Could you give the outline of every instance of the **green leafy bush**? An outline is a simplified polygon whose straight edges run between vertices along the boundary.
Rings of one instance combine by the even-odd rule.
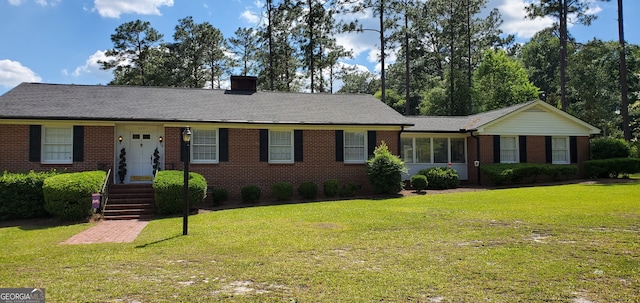
[[[420,192],[425,189],[427,188],[428,182],[426,175],[418,174],[416,175],[411,176],[411,187],[417,191]]]
[[[287,200],[290,199],[293,194],[293,187],[292,183],[288,182],[278,182],[273,185],[272,186],[272,194],[276,200],[281,201]]]
[[[323,192],[326,197],[334,197],[338,195],[340,191],[339,184],[338,180],[328,180],[323,183]]]
[[[307,199],[315,199],[317,195],[318,190],[318,186],[313,182],[303,182],[298,188],[298,193],[302,198]]]
[[[45,179],[43,185],[43,191],[45,203],[44,207],[46,211],[55,217],[62,220],[79,220],[87,218],[91,214],[92,194],[99,192],[106,176],[106,172],[102,171],[88,171],[90,172],[70,173],[55,175]]]
[[[459,176],[456,170],[451,168],[445,167],[435,167],[423,170],[420,170],[418,174],[426,176],[428,185],[426,189],[433,189],[437,190],[458,188],[459,184]]]
[[[598,138],[596,139],[592,139],[590,143],[591,156],[591,160],[595,160],[617,158],[625,158],[631,156],[631,151],[629,143],[622,139],[608,138]]]
[[[624,176],[640,172],[640,159],[636,158],[617,158],[615,159],[611,159],[593,160],[585,161],[584,165],[587,176],[592,177],[607,178],[605,177],[616,178],[621,174]]]
[[[0,179],[0,220],[39,218],[49,216],[44,207],[45,203],[43,191],[43,184],[45,179],[58,174],[54,171],[48,172],[31,172],[27,173],[10,173],[4,172]]]
[[[343,185],[340,191],[340,197],[352,197],[355,195],[356,191],[360,189],[360,186],[357,184],[353,183],[349,183],[344,185]]]
[[[486,174],[494,185],[500,185],[512,183],[527,182],[536,182],[539,175],[540,176],[547,176],[554,180],[566,179],[575,177],[577,175],[578,169],[576,165],[559,165],[547,164],[525,163],[496,163],[481,166],[480,168],[482,172]]]
[[[241,193],[242,201],[246,203],[253,203],[258,202],[261,196],[261,190],[258,186],[248,185],[250,186],[245,186],[241,188]]]
[[[223,188],[217,188],[212,190],[211,195],[212,195],[212,199],[215,205],[219,205],[223,203],[228,200],[229,194],[227,190]]]
[[[404,163],[401,159],[390,152],[384,140],[374,151],[374,156],[370,159],[367,162],[366,168],[370,183],[371,183],[376,191],[382,193],[390,194],[399,192],[403,187],[402,174],[407,172],[407,169]]]
[[[184,172],[176,170],[167,170],[163,171],[158,171],[153,183],[154,195],[156,210],[159,214],[178,214],[184,212]],[[189,208],[193,208],[205,198],[207,190],[207,183],[204,177],[197,173],[189,172]]]

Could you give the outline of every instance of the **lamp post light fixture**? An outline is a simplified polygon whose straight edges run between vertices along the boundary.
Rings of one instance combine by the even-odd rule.
[[[188,235],[188,227],[189,205],[189,170],[190,152],[190,148],[191,132],[188,126],[182,131],[182,139],[185,145],[184,162],[184,185],[183,194],[184,192],[183,203],[184,210],[183,217],[183,235]]]

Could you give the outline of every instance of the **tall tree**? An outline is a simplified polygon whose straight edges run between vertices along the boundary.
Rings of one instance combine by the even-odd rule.
[[[559,78],[561,101],[561,107],[565,112],[569,106],[567,96],[567,77],[566,73],[568,61],[567,43],[568,41],[568,29],[569,15],[574,16],[574,20],[578,23],[588,25],[596,18],[596,15],[588,14],[590,7],[591,0],[537,0],[526,7],[527,13],[527,17],[533,19],[540,17],[551,16],[557,20],[556,25],[559,31],[560,44],[559,53],[559,58],[560,80]],[[609,1],[607,0],[599,0],[602,1]]]
[[[238,28],[235,32],[235,37],[229,38],[229,42],[234,53],[241,68],[240,74],[245,76],[253,74],[258,70],[255,65],[257,57],[257,51],[258,37],[254,29],[248,28]]]
[[[99,61],[102,70],[114,69],[114,79],[110,84],[129,85],[148,85],[150,76],[147,71],[150,62],[153,58],[154,53],[154,49],[164,36],[150,26],[150,22],[135,21],[127,22],[117,27],[115,33],[111,35],[111,40],[114,44],[114,48],[107,51],[106,55],[109,59],[105,61]]]
[[[557,107],[558,103],[559,79],[559,38],[555,35],[553,28],[547,28],[537,33],[526,43],[522,47],[519,56],[527,70],[529,77],[533,84],[540,89],[540,98],[549,103]]]
[[[624,35],[623,16],[623,5],[622,0],[618,0],[618,18],[619,40],[620,49],[619,54],[620,54],[619,65],[619,77],[621,93],[621,109],[623,132],[623,136],[625,140],[630,141],[632,136],[630,127],[629,114],[628,84],[627,79],[626,51]]]

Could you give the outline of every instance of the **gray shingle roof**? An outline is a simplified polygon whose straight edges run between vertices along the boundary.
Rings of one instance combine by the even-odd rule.
[[[214,90],[125,86],[106,86],[23,83],[0,97],[0,118],[13,119],[24,119],[134,121],[229,122],[244,123],[256,123],[358,125],[410,125],[403,116],[370,95],[319,94],[269,92],[260,91],[252,94],[234,93],[223,90]]]
[[[454,132],[459,132],[462,130],[472,130],[484,125],[536,102],[535,100],[500,109],[468,116],[412,116],[407,118],[410,123],[415,125],[406,129],[406,131],[413,132],[445,132],[449,133]]]

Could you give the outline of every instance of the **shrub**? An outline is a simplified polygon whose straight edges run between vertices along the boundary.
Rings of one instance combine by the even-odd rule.
[[[44,207],[45,203],[43,191],[43,184],[45,179],[57,174],[55,171],[47,172],[31,172],[27,173],[9,173],[5,172],[0,178],[0,220],[38,218],[45,217],[48,215]]]
[[[241,188],[241,193],[242,201],[246,203],[253,203],[258,202],[261,196],[261,190],[258,186],[248,185],[250,186],[245,186]]]
[[[223,203],[228,200],[229,194],[227,190],[223,188],[216,188],[211,191],[213,203],[216,205],[219,205]]]
[[[288,182],[276,182],[272,187],[272,194],[276,200],[281,201],[287,200],[290,199],[293,194],[293,187],[292,183]]]
[[[631,156],[631,151],[629,143],[622,139],[608,138],[599,138],[591,140],[590,144],[591,156],[591,160],[595,160],[617,158],[625,158]]]
[[[546,164],[524,163],[515,163],[511,164],[501,163],[492,164],[484,165],[480,167],[481,171],[486,174],[494,185],[501,185],[511,183],[516,183],[525,181],[536,182],[538,176],[543,175],[547,176],[555,180],[572,178],[576,176],[578,169],[576,165],[560,165]]]
[[[334,197],[338,195],[340,190],[339,186],[339,182],[336,180],[328,180],[324,182],[323,187],[323,192],[326,197]]]
[[[419,174],[411,176],[411,187],[417,191],[420,192],[425,189],[426,189],[428,184],[427,177],[424,175]]]
[[[633,158],[640,158],[640,141],[638,141],[631,144],[630,152],[630,156]]]
[[[343,186],[340,191],[340,197],[352,197],[355,195],[356,191],[360,189],[360,186],[354,183],[350,183],[343,185]]]
[[[456,170],[451,168],[445,167],[435,167],[424,170],[420,170],[418,174],[426,176],[427,180],[427,189],[433,189],[437,190],[458,188],[459,182],[459,176]]]
[[[298,193],[302,198],[307,199],[315,199],[317,195],[318,190],[318,186],[313,182],[303,182],[298,188]]]
[[[153,183],[154,195],[156,210],[159,214],[178,214],[184,211],[184,172],[176,170],[168,170],[164,171],[158,171]],[[189,209],[193,208],[205,198],[207,190],[207,184],[205,178],[197,173],[189,172]]]
[[[617,178],[621,174],[624,176],[640,172],[640,159],[634,158],[617,158],[615,159],[606,159],[585,161],[584,165],[587,176],[592,177],[604,177]]]
[[[46,211],[55,217],[62,220],[79,220],[87,218],[91,214],[92,198],[92,194],[99,192],[107,173],[103,171],[88,171],[90,172],[71,173],[55,175],[45,179],[43,185],[43,191],[45,203],[44,207]]]
[[[404,163],[401,159],[390,152],[384,140],[374,151],[374,156],[367,161],[367,165],[366,167],[370,182],[377,192],[389,194],[398,192],[403,189],[402,174],[407,172],[407,169]]]

